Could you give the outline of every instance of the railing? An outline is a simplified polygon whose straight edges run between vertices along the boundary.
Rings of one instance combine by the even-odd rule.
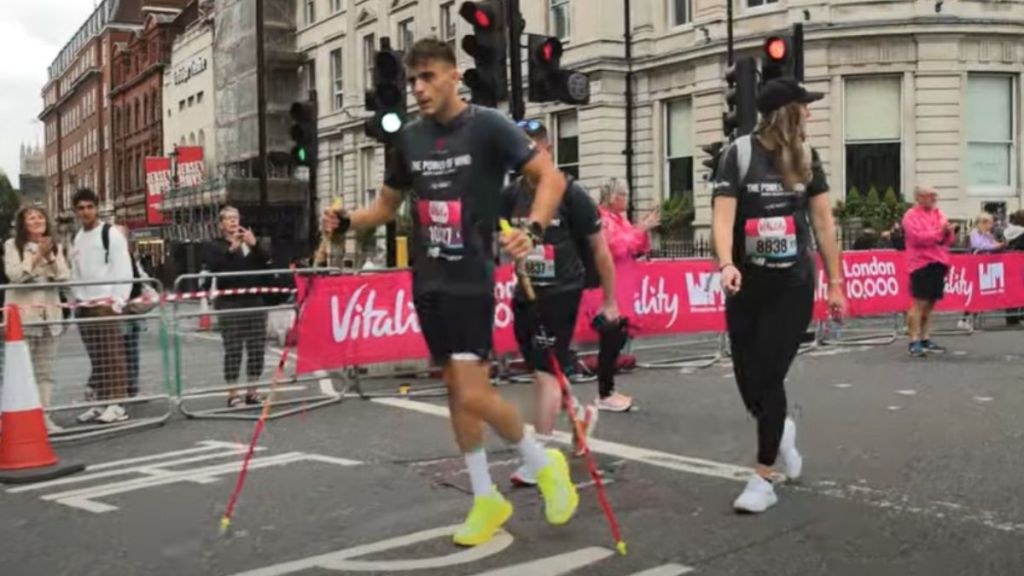
[[[103,437],[117,432],[164,424],[177,409],[187,418],[255,419],[263,404],[245,404],[244,396],[249,387],[264,395],[274,389],[270,418],[278,418],[356,398],[387,396],[438,396],[447,394],[416,330],[408,271],[398,270],[343,274],[337,269],[286,269],[220,274],[190,274],[177,277],[173,291],[165,294],[158,280],[4,285],[9,306],[28,301],[11,295],[27,289],[42,297],[20,306],[35,373],[54,442]],[[639,323],[629,352],[639,355],[638,368],[692,370],[717,365],[729,359],[722,293],[715,264],[705,260],[644,261],[620,278],[620,311]],[[824,313],[824,274],[820,267],[814,324],[818,336],[806,346],[889,345],[903,336],[902,317],[909,303],[907,274],[898,251],[846,253],[843,260],[851,316],[836,325]],[[970,318],[971,328],[954,330],[966,335],[1004,323],[1012,327],[1024,306],[1024,253],[956,256],[936,322],[938,330]],[[519,358],[511,331],[512,271],[504,267],[497,271],[495,331],[495,382],[528,382],[514,368]],[[55,295],[84,287],[130,284],[150,287],[124,307],[109,299],[60,303]],[[588,324],[601,298],[595,293],[584,296],[575,346],[591,348],[596,339]],[[375,324],[339,334],[331,322],[350,305]],[[228,397],[234,392],[243,399],[228,406]],[[184,291],[196,283],[199,290]]]

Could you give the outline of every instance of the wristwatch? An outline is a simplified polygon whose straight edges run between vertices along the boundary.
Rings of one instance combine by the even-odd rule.
[[[343,209],[336,211],[337,215],[339,219],[339,227],[335,230],[335,234],[342,236],[346,234],[349,229],[351,225],[351,219],[347,211]]]
[[[542,244],[544,229],[540,223],[532,221],[527,224],[525,232],[530,239],[534,247]]]

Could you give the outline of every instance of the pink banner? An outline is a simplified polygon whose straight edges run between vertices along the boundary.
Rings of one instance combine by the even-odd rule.
[[[308,292],[298,325],[298,372],[303,373],[318,370],[429,357],[412,302],[411,275],[406,272],[388,272],[360,275],[338,276],[316,279]],[[617,296],[620,313],[629,318],[635,337],[725,331],[725,298],[721,288],[718,270],[711,261],[683,260],[635,263],[617,270]],[[939,305],[940,310],[979,312],[1024,306],[1024,252],[989,255],[954,255],[946,286],[947,296]],[[904,312],[910,304],[909,279],[902,251],[863,251],[843,254],[843,268],[850,317],[872,316]],[[494,333],[494,347],[497,354],[516,351],[513,329],[512,299],[516,282],[511,266],[496,270]],[[589,325],[601,308],[601,290],[590,290],[584,296],[574,337],[578,342],[593,341],[597,337]],[[825,318],[826,275],[819,261],[815,318]],[[308,279],[300,277],[299,294],[304,294]]]

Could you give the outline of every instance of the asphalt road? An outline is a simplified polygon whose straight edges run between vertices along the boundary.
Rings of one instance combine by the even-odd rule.
[[[426,399],[366,401],[355,399],[270,422],[263,434],[229,534],[219,535],[218,521],[237,475],[240,451],[252,432],[252,422],[172,419],[166,426],[58,448],[64,462],[86,462],[90,469],[61,483],[0,488],[0,556],[5,576],[65,575],[410,574],[423,576],[528,574],[661,575],[681,574],[864,575],[1012,575],[1024,573],[1024,501],[1019,496],[1024,464],[1020,449],[1024,428],[1023,331],[946,338],[951,353],[922,360],[907,358],[904,343],[868,348],[818,349],[800,357],[790,376],[789,393],[800,431],[798,442],[806,460],[802,483],[779,488],[780,504],[762,516],[738,516],[730,510],[755,453],[754,425],[743,410],[726,363],[684,374],[677,370],[643,370],[621,378],[621,389],[636,396],[642,409],[629,414],[602,414],[593,448],[605,474],[608,496],[628,544],[628,556],[618,557],[582,461],[573,461],[574,480],[582,484],[580,512],[569,526],[555,529],[544,524],[540,499],[533,490],[511,490],[507,478],[516,456],[491,435],[488,445],[495,479],[517,508],[505,534],[483,549],[460,551],[449,543],[450,527],[461,521],[469,502],[468,483],[455,450],[442,401]],[[502,386],[504,395],[524,404],[530,395],[527,386]],[[576,387],[588,400],[596,391],[589,385]],[[396,383],[381,383],[381,390],[396,391]]]

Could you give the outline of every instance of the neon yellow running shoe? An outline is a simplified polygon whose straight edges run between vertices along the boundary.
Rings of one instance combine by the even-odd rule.
[[[571,481],[568,465],[563,454],[558,449],[546,449],[546,453],[550,462],[537,472],[537,483],[545,502],[545,513],[548,523],[554,525],[561,525],[567,523],[573,516],[578,506],[579,498],[575,485]]]
[[[490,541],[496,531],[511,517],[513,510],[511,503],[505,499],[496,487],[492,487],[491,493],[487,495],[474,497],[473,505],[465,521],[454,534],[453,539],[454,543],[461,546],[477,546]]]

